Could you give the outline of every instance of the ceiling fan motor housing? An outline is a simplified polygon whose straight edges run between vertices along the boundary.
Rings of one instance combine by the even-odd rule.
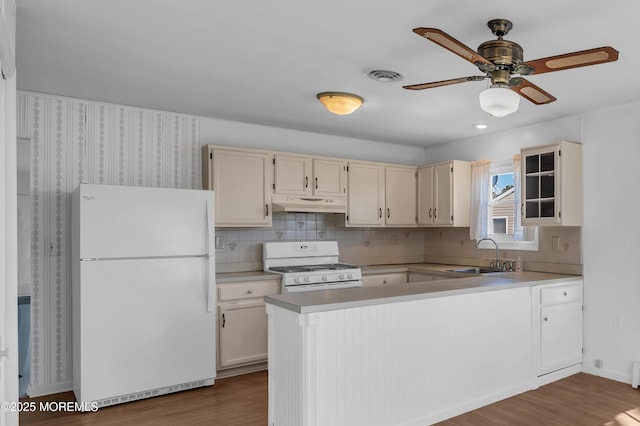
[[[501,39],[493,40],[482,43],[478,48],[477,52],[482,56],[491,62],[497,65],[503,65],[512,66],[523,62],[523,48],[517,43],[512,41]]]

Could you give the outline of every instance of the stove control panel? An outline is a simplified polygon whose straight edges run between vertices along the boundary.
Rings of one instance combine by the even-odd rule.
[[[339,271],[341,272],[334,271],[330,272],[326,271],[320,274],[311,274],[307,272],[292,272],[284,274],[283,273],[282,282],[284,286],[320,283],[355,281],[362,279],[361,270],[357,268],[347,271]]]

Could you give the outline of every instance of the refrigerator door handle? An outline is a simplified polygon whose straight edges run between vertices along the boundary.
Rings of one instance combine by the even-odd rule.
[[[210,255],[207,259],[207,275],[206,277],[208,285],[207,294],[207,312],[214,312],[215,302],[215,277],[213,272],[214,268],[213,265],[216,259]]]
[[[207,263],[207,312],[213,312],[215,307],[215,255],[214,234],[212,231],[212,223],[214,219],[213,200],[206,200],[206,220],[207,242],[207,252],[208,256]]]

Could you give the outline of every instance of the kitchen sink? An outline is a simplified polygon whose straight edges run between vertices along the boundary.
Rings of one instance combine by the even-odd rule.
[[[460,268],[447,270],[450,272],[466,273],[471,274],[479,274],[488,273],[503,272],[505,272],[499,269],[495,269],[484,267],[467,267],[463,268]]]

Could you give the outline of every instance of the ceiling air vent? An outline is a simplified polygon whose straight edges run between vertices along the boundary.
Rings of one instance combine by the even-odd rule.
[[[374,80],[381,82],[393,82],[397,81],[402,80],[404,76],[400,73],[395,71],[380,69],[369,69],[365,71],[365,75]]]

